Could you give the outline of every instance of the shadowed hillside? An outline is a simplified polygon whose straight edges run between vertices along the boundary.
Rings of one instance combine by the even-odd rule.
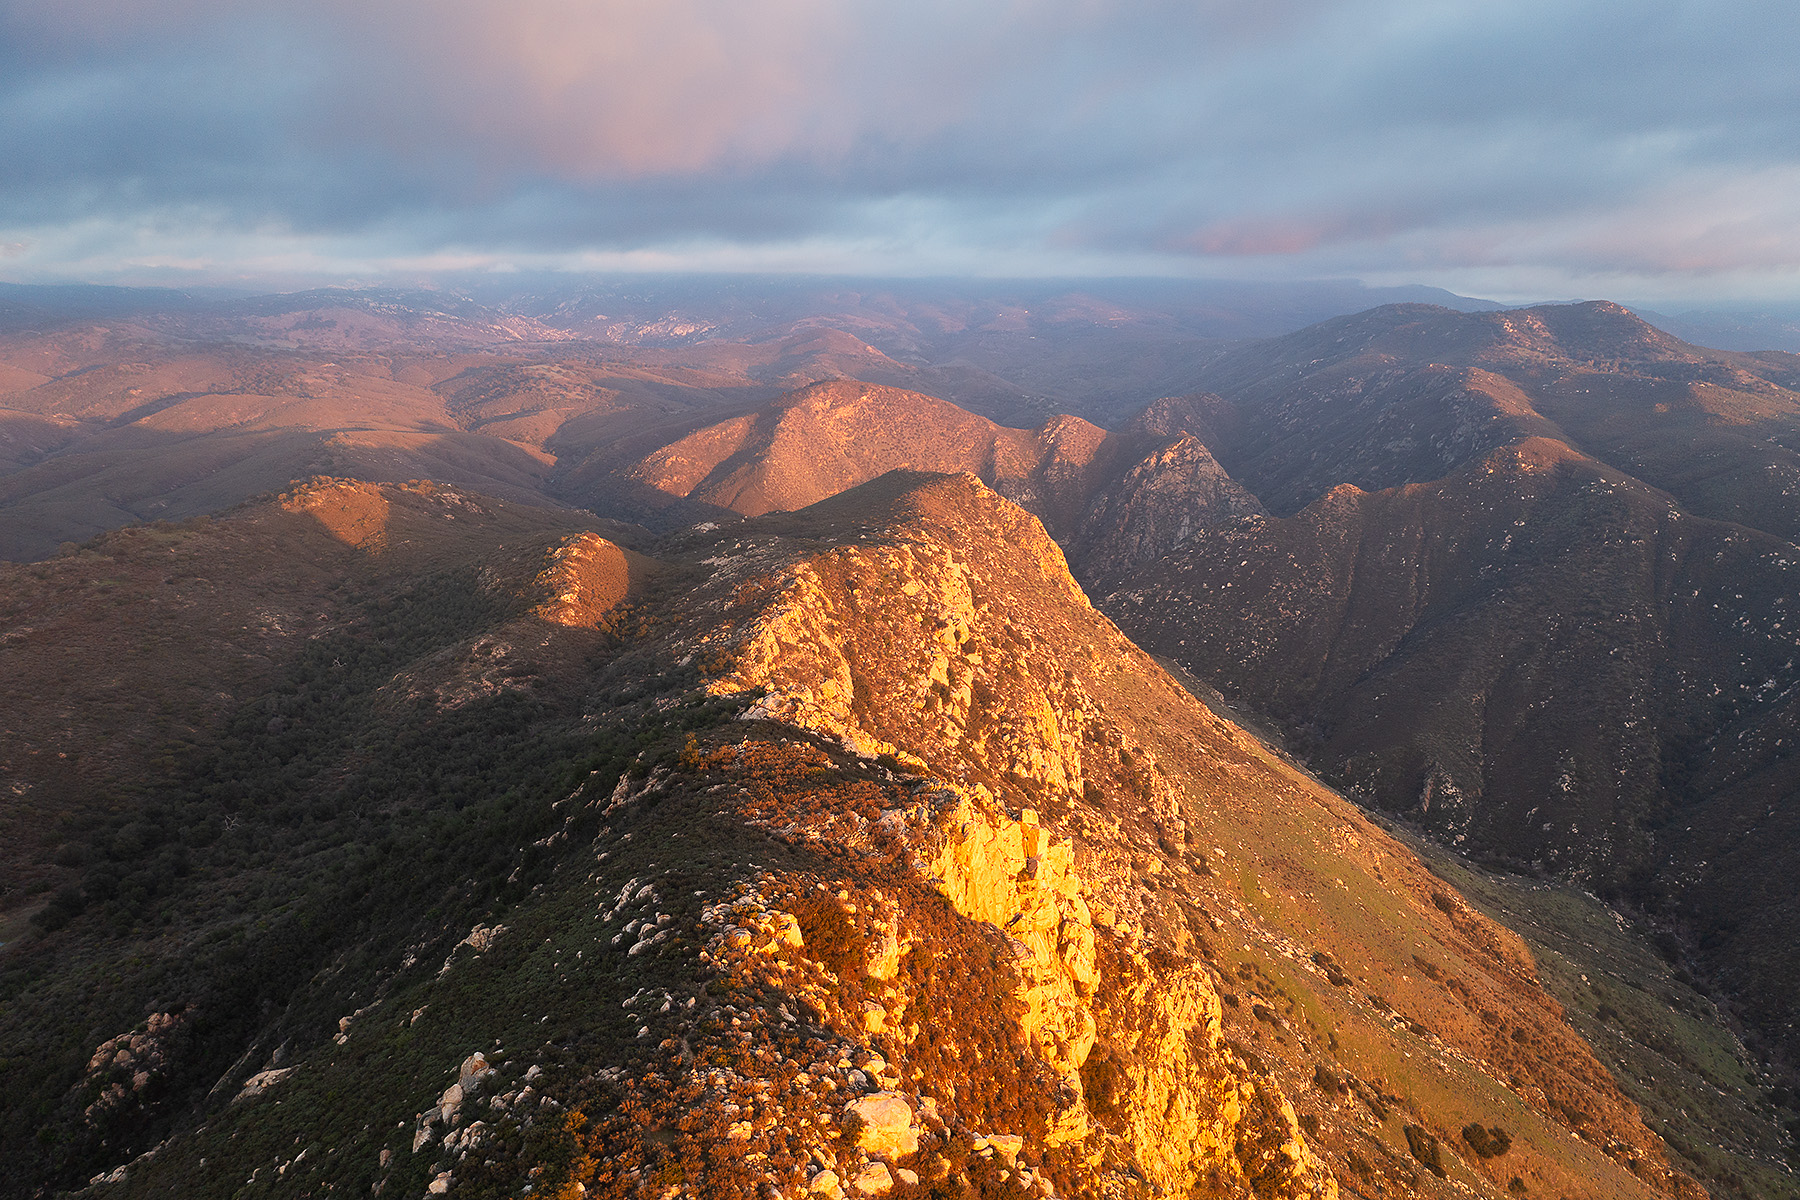
[[[1219,394],[1164,404],[1165,424],[1198,432],[1237,479],[1284,516],[1204,526],[1161,561],[1092,579],[1131,634],[1277,722],[1327,777],[1488,861],[1582,879],[1657,916],[1686,960],[1741,1005],[1763,1037],[1790,1043],[1799,959],[1792,945],[1794,839],[1786,831],[1794,652],[1793,443],[1800,410],[1791,356],[1724,353],[1687,346],[1613,305],[1597,303],[1477,315],[1405,305],[1341,319],[1223,356],[1203,377]]]

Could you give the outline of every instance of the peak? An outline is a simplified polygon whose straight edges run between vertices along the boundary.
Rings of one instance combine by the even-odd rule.
[[[1512,343],[1530,346],[1579,361],[1613,360],[1634,361],[1686,358],[1690,353],[1684,343],[1651,325],[1625,307],[1610,301],[1586,301],[1568,304],[1538,306],[1483,315],[1506,330]]]
[[[1413,318],[1424,316],[1462,315],[1459,311],[1445,306],[1415,302],[1403,302],[1379,306],[1358,315],[1363,318],[1380,317],[1392,317]]]
[[[757,519],[754,525],[777,535],[824,545],[850,546],[871,538],[929,545],[957,556],[985,557],[1008,572],[1022,571],[1053,584],[1057,592],[1087,601],[1070,573],[1064,554],[1036,516],[989,487],[974,473],[937,473],[898,468],[792,513],[772,513]]]
[[[1184,432],[1204,439],[1212,427],[1229,407],[1221,397],[1211,391],[1180,396],[1164,397],[1153,401],[1127,422],[1122,432],[1144,434],[1160,437],[1170,437]]]
[[[1099,427],[1084,418],[1068,414],[1057,414],[1044,421],[1036,430],[1040,438],[1051,439],[1065,439],[1071,436],[1080,436],[1102,432]]]
[[[925,520],[937,522],[952,518],[971,519],[1007,513],[1029,518],[1019,507],[992,490],[971,472],[941,473],[899,468],[792,513],[790,521],[838,524],[847,521],[870,527],[885,527]]]
[[[481,515],[503,504],[499,500],[470,490],[446,485],[425,479],[408,480],[403,482],[378,482],[320,475],[291,484],[289,489],[272,498],[274,503],[289,511],[305,511],[336,506],[370,503],[403,504],[413,507],[464,509]]]
[[[1566,463],[1579,463],[1592,465],[1592,461],[1579,451],[1556,439],[1540,436],[1527,438],[1496,451],[1489,459],[1491,465],[1527,473],[1545,472],[1554,470]]]
[[[1085,506],[1090,468],[1108,436],[1105,430],[1079,417],[1058,416],[1033,429],[1007,428],[945,400],[912,391],[853,380],[833,380],[799,388],[758,409],[691,432],[624,466],[620,473],[628,496],[654,491],[745,516],[800,509],[897,469],[941,473],[973,472],[1055,525],[1073,521]]]
[[[1439,367],[1505,366],[1554,361],[1588,365],[1691,358],[1691,349],[1610,300],[1583,302],[1468,313],[1426,304],[1394,304],[1327,321],[1226,355],[1214,375],[1229,391],[1259,377],[1270,378],[1270,366],[1310,374],[1363,358]]]
[[[1574,320],[1598,322],[1654,330],[1651,326],[1629,308],[1612,301],[1595,300],[1573,302],[1565,304],[1539,305],[1521,310],[1504,310],[1536,313],[1548,320],[1559,317],[1567,321]]]
[[[777,409],[799,409],[822,410],[855,408],[860,406],[893,404],[898,402],[952,407],[949,402],[918,392],[850,379],[837,379],[815,383],[784,394],[770,406]]]

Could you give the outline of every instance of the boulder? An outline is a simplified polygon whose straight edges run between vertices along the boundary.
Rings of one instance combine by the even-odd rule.
[[[874,1156],[897,1160],[913,1153],[918,1149],[918,1130],[913,1123],[912,1109],[905,1097],[898,1093],[885,1091],[871,1094],[852,1101],[846,1106],[846,1112],[860,1119],[857,1140],[862,1149]]]
[[[482,1052],[477,1051],[464,1060],[459,1069],[458,1083],[465,1095],[472,1094],[483,1080],[494,1073]]]
[[[883,1195],[894,1187],[894,1180],[887,1166],[880,1162],[873,1162],[856,1175],[851,1184],[858,1191],[867,1195]]]
[[[259,1095],[291,1074],[294,1068],[281,1068],[262,1071],[250,1077],[245,1083],[241,1091],[234,1099],[234,1103]]]

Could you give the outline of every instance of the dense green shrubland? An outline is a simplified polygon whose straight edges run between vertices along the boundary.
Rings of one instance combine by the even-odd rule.
[[[0,1066],[9,1082],[0,1129],[0,1192],[16,1194],[48,1181],[62,1188],[157,1144],[173,1130],[228,1102],[241,1080],[281,1049],[286,1062],[337,1033],[337,1018],[408,980],[395,966],[411,954],[413,974],[429,977],[472,923],[500,919],[551,875],[558,851],[538,844],[565,827],[566,813],[552,807],[582,787],[607,789],[634,760],[679,754],[685,728],[712,722],[734,705],[697,701],[659,715],[648,701],[693,681],[601,633],[564,640],[591,660],[548,680],[519,665],[530,685],[448,708],[406,692],[407,676],[423,661],[507,620],[521,601],[484,591],[475,573],[458,570],[360,598],[361,620],[301,646],[278,685],[234,714],[215,746],[108,798],[102,813],[66,827],[56,860],[80,872],[37,915],[38,934],[10,956],[0,977]],[[85,1071],[98,1044],[142,1026],[151,1013],[177,1013],[178,1053],[120,1103],[88,1110],[112,1079]],[[589,680],[636,701],[583,721],[583,691]]]

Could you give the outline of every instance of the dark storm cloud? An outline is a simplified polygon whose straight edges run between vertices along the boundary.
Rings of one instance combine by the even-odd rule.
[[[1227,262],[1290,271],[1688,274],[1790,271],[1799,265],[1800,19],[1785,1],[1432,3],[1428,0],[1297,0],[1258,4],[1020,0],[987,6],[926,0],[905,7],[838,0],[514,0],[318,0],[306,6],[209,0],[67,0],[57,7],[0,1],[0,239],[37,270],[104,262],[109,235],[120,261],[212,262],[257,254],[371,261],[450,252],[477,257],[728,247],[776,255],[782,245],[837,244],[848,262],[871,245],[902,266],[910,250],[1028,264],[1132,264],[1148,270]]]

